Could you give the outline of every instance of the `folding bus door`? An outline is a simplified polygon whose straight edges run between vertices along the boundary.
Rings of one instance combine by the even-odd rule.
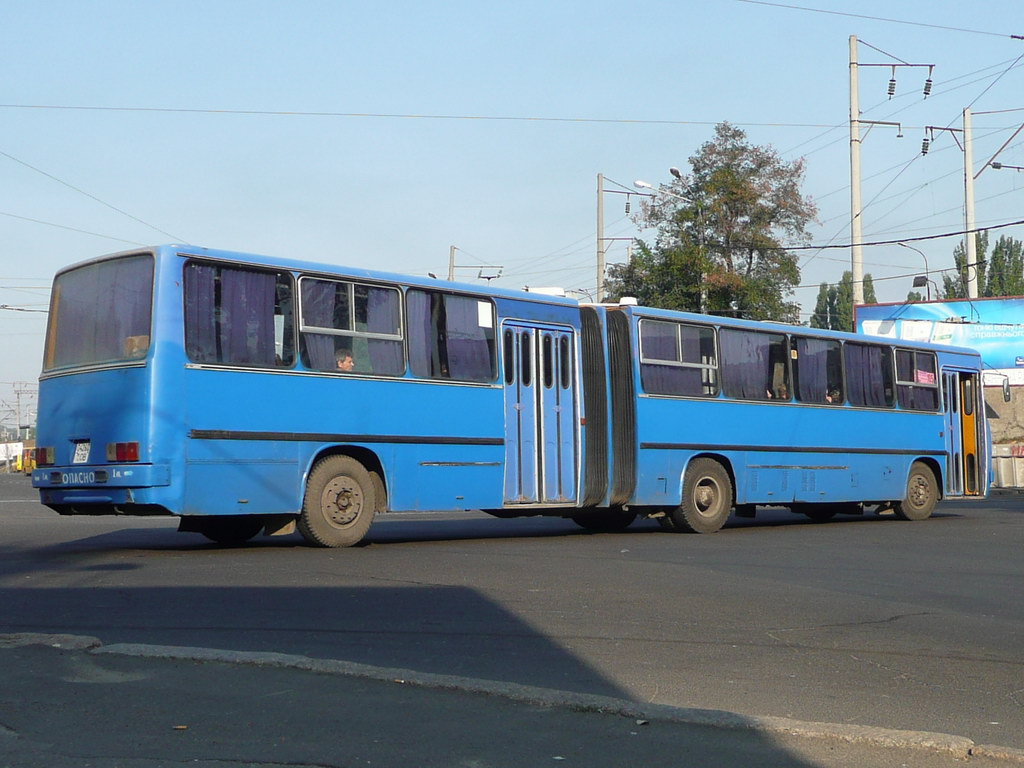
[[[949,436],[949,457],[947,469],[947,493],[951,495],[980,495],[982,483],[981,475],[982,458],[979,454],[979,409],[985,407],[981,398],[978,373],[944,371],[943,376],[944,381],[946,418]]]
[[[504,323],[502,334],[506,420],[505,504],[566,504],[575,502],[578,452],[575,428],[575,377],[573,367],[574,336],[572,331],[552,328],[517,321]]]
[[[541,456],[542,502],[558,504],[574,502],[576,494],[576,459],[574,381],[572,366],[573,335],[571,331],[541,329],[539,333],[539,405],[538,418],[540,423],[542,444]]]
[[[979,428],[980,424],[979,411],[984,405],[978,373],[957,373],[959,381],[960,401],[960,426],[961,452],[963,465],[964,493],[968,495],[980,495],[983,483],[981,476],[982,458],[979,454]]]

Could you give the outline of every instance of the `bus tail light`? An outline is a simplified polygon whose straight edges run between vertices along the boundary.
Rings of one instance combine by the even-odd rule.
[[[36,462],[37,466],[47,466],[55,464],[55,449],[51,447],[36,447]]]
[[[139,461],[139,444],[136,440],[131,442],[120,442],[107,444],[106,456],[108,461],[125,462],[132,462]]]

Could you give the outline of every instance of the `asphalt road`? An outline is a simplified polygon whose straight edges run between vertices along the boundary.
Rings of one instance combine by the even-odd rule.
[[[560,519],[499,520],[480,515],[389,516],[376,523],[365,546],[344,551],[305,548],[297,537],[261,539],[243,548],[220,549],[196,534],[178,534],[166,519],[62,518],[38,505],[25,477],[0,476],[0,633],[57,632],[94,635],[106,643],[130,642],[292,653],[625,698],[638,702],[956,734],[984,743],[1024,748],[1024,608],[1021,601],[1024,504],[1014,497],[942,506],[932,519],[918,524],[871,516],[814,524],[780,509],[732,524],[710,537],[666,534],[650,523],[638,523],[626,533],[592,535]]]

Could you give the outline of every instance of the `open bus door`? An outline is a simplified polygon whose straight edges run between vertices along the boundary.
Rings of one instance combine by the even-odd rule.
[[[980,415],[984,406],[978,373],[944,370],[945,407],[949,436],[949,452],[947,462],[947,495],[979,496],[983,493],[984,479],[982,475],[984,442],[980,434],[982,422]]]

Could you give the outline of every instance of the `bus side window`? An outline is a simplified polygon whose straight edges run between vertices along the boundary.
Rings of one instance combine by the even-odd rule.
[[[192,362],[266,367],[291,366],[294,356],[291,310],[292,281],[289,273],[189,262],[184,269],[186,351]]]
[[[897,349],[896,354],[897,394],[900,407],[911,410],[938,410],[939,404],[937,362],[935,353]]]
[[[301,358],[304,366],[314,370],[350,373],[367,373],[383,375],[400,375],[405,371],[399,289],[392,287],[363,285],[345,281],[301,277],[300,282],[301,318]]]
[[[847,342],[843,344],[847,391],[847,400],[851,405],[865,407],[891,407],[894,403],[892,357],[888,346]]]
[[[497,375],[497,358],[493,303],[483,298],[409,288],[406,297],[410,366],[413,374],[419,377],[474,382],[493,382]]]
[[[806,403],[831,404],[843,404],[843,394],[841,345],[839,341],[800,337],[794,337],[793,371],[796,400]]]
[[[722,328],[719,335],[722,356],[721,369],[724,388],[727,395],[734,398],[754,400],[790,400],[790,394],[786,361],[787,339],[785,335]]]
[[[643,317],[639,323],[639,331],[641,354],[641,383],[645,392],[655,394],[714,397],[718,392],[714,330],[711,328],[658,320]]]

